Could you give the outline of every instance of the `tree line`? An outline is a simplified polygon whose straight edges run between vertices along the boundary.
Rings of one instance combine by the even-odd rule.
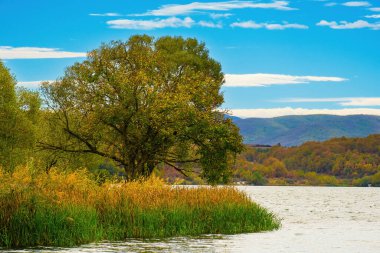
[[[245,151],[240,155],[236,166],[235,181],[244,181],[254,184],[301,184],[324,185],[347,185],[368,186],[366,185],[380,186],[380,133],[363,138],[336,138],[323,142],[308,142],[296,147],[286,147],[276,146],[268,148],[257,148],[247,146]]]

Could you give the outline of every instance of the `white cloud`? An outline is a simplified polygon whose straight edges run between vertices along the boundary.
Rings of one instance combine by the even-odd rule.
[[[367,15],[364,17],[368,18],[372,18],[376,19],[380,18],[380,14],[377,14],[373,15]]]
[[[22,81],[17,83],[18,86],[24,87],[30,89],[35,89],[39,88],[42,82],[55,82],[52,80],[44,80],[42,81]]]
[[[341,21],[338,24],[336,21],[332,21],[330,22],[325,20],[321,20],[320,22],[315,25],[320,26],[327,26],[333,29],[360,29],[367,28],[371,29],[376,30],[380,29],[380,22],[374,23],[370,23],[366,21],[362,20],[358,20],[353,22]]]
[[[210,17],[214,19],[227,18],[233,15],[230,13],[212,13],[211,12]]]
[[[284,22],[283,24],[259,23],[254,22],[256,21],[248,20],[250,21],[240,22],[235,22],[230,25],[232,27],[236,27],[254,29],[259,29],[264,28],[270,30],[275,30],[294,29],[308,29],[309,27],[305,25],[297,24],[291,24]]]
[[[368,7],[372,5],[369,2],[365,1],[350,1],[348,2],[342,3],[343,6],[352,7]]]
[[[222,23],[218,22],[220,23],[216,23],[205,21],[199,21],[198,24],[203,27],[214,28],[221,28],[223,27]]]
[[[356,115],[375,115],[380,116],[380,109],[364,108],[355,108],[333,109],[314,109],[300,108],[284,107],[282,108],[258,109],[235,109],[227,110],[234,116],[245,118],[249,118],[253,117],[262,118],[268,118],[284,116],[293,115],[337,115],[341,116]]]
[[[369,8],[369,10],[376,12],[380,12],[380,7],[372,7],[374,8]]]
[[[156,29],[169,27],[173,28],[184,27],[188,28],[192,27],[195,23],[194,20],[189,17],[182,19],[174,17],[169,17],[171,18],[163,19],[143,20],[139,20],[123,19],[107,21],[107,24],[111,27],[109,28],[120,29],[126,29],[147,30]]]
[[[256,9],[265,9],[288,10],[296,10],[288,6],[290,2],[284,1],[276,1],[268,3],[259,3],[251,1],[241,1],[233,0],[235,1],[215,2],[210,2],[206,3],[198,2],[194,2],[187,4],[172,4],[164,5],[159,8],[155,10],[149,11],[143,14],[136,14],[136,16],[166,16],[187,15],[191,13],[202,11],[227,11],[235,9],[243,9],[247,8]]]
[[[86,57],[86,53],[80,52],[74,52],[60,51],[59,49],[53,48],[28,47],[18,47],[4,46],[0,46],[0,59],[25,59],[60,58],[75,58]]]
[[[249,28],[256,29],[263,28],[264,26],[264,24],[260,24],[250,20],[250,21],[239,22],[235,22],[230,25],[232,27]]]
[[[342,101],[340,104],[344,106],[380,106],[380,98],[351,98],[347,101]]]
[[[111,17],[122,16],[121,14],[117,13],[92,13],[88,15],[93,16],[100,16],[105,17],[103,16],[107,17]]]
[[[225,74],[225,82],[224,87],[259,87],[275,85],[300,84],[304,84],[312,82],[339,82],[346,81],[347,79],[339,77],[310,76],[297,76],[277,74],[266,74],[259,73],[255,74]]]
[[[301,103],[304,102],[306,103],[311,102],[335,102],[343,106],[380,106],[380,97],[344,97],[342,98],[296,98],[281,100],[277,101],[280,102]]]
[[[331,3],[326,3],[325,6],[330,7],[335,6],[338,4],[335,2],[329,2]]]

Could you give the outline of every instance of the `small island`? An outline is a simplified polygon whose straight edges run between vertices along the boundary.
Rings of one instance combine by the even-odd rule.
[[[100,185],[94,180],[94,176],[84,169],[68,173],[53,169],[48,174],[38,173],[32,168],[22,167],[11,173],[0,172],[0,245],[7,248],[39,246],[72,246],[104,240],[115,241],[121,241],[130,238],[160,238],[178,236],[196,236],[204,234],[228,234],[256,232],[278,229],[280,225],[280,220],[267,210],[252,202],[247,195],[233,187],[199,187],[169,186],[157,177],[152,177],[147,180],[131,182],[106,182]]]
[[[197,187],[171,186],[155,176],[157,169],[168,166],[185,176],[195,175],[211,185],[228,183],[233,173],[233,166],[236,155],[243,150],[242,138],[237,127],[218,109],[224,100],[219,90],[224,81],[221,65],[209,56],[205,45],[194,39],[184,39],[180,37],[164,37],[156,39],[146,35],[133,36],[126,42],[114,41],[88,53],[87,59],[68,68],[63,77],[54,82],[44,82],[40,91],[17,89],[15,79],[4,65],[0,62],[0,121],[1,154],[0,168],[0,247],[10,248],[40,246],[71,246],[104,240],[119,241],[128,238],[158,238],[178,236],[195,236],[205,234],[230,234],[273,230],[280,228],[280,220],[270,212],[256,204],[244,193],[231,186],[201,186]]]

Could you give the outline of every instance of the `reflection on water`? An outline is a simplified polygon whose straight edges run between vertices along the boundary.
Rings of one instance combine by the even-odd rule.
[[[163,240],[128,240],[124,242],[107,242],[86,245],[76,248],[50,248],[19,250],[10,252],[149,252],[290,252],[303,252],[307,253],[320,252],[380,252],[380,188],[340,188],[318,187],[248,187],[239,187],[248,193],[255,201],[268,208],[281,217],[283,226],[280,230],[273,232],[250,234],[228,235],[219,236],[213,235],[194,238],[182,237]]]

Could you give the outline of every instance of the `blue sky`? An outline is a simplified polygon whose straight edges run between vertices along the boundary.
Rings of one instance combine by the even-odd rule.
[[[222,88],[225,98],[223,108],[228,109],[234,115],[244,117],[270,117],[286,115],[325,114],[347,115],[354,114],[367,114],[380,115],[380,1],[332,1],[328,0],[260,1],[156,1],[100,0],[0,0],[0,57],[16,76],[20,86],[34,88],[42,80],[53,80],[63,75],[65,68],[77,61],[82,61],[87,52],[98,47],[103,42],[114,40],[127,40],[131,35],[143,33],[157,37],[167,35],[194,37],[206,43],[212,57],[222,64],[226,82]]]

